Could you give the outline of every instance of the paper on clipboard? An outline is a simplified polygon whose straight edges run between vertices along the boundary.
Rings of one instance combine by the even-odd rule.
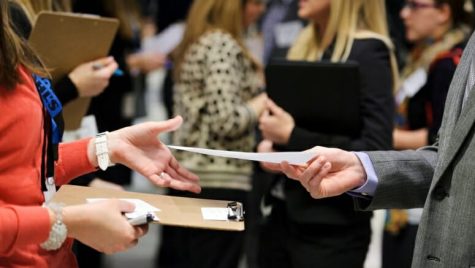
[[[132,199],[139,199],[161,210],[153,212],[157,217],[150,223],[159,223],[163,225],[219,230],[234,231],[241,231],[245,230],[244,221],[224,220],[207,220],[203,218],[201,208],[228,208],[232,201],[228,200],[217,200],[169,196],[164,195],[128,192],[121,190],[92,187],[87,187],[71,185],[63,185],[53,197],[52,202],[61,203],[67,206],[77,205],[86,203],[87,199],[97,198]]]
[[[297,165],[304,164],[310,160],[315,157],[315,152],[303,151],[305,152],[283,152],[261,153],[255,153],[234,151],[218,150],[190,147],[168,145],[169,148],[173,149],[214,156],[222,157],[256,161],[274,163],[280,163],[286,161],[290,164]]]

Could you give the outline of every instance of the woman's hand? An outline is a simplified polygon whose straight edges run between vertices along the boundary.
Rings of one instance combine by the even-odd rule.
[[[115,61],[113,57],[106,57],[79,65],[74,70],[69,73],[69,77],[77,89],[80,97],[91,97],[99,95],[109,84],[109,80],[118,66],[117,62]]]
[[[259,120],[259,128],[261,131],[264,138],[273,142],[277,144],[287,144],[295,124],[293,117],[279,106],[275,104],[272,100],[268,99],[267,102],[267,111],[263,113]]]
[[[273,148],[273,144],[271,141],[267,140],[263,140],[258,144],[257,151],[257,152],[261,153],[265,153],[274,152]],[[268,166],[268,163],[264,162],[260,162],[261,167],[266,171],[269,172],[274,173],[279,173],[280,171],[277,167],[277,172],[276,172],[276,168],[273,168],[273,166]]]
[[[182,118],[178,116],[172,119],[161,122],[148,122],[120,129],[116,131],[108,133],[108,141],[109,155],[112,162],[122,164],[138,172],[149,179],[153,183],[162,187],[170,187],[179,190],[186,190],[196,193],[200,193],[201,189],[198,183],[199,179],[196,175],[183,168],[173,156],[168,148],[159,139],[159,134],[175,130],[182,124]],[[92,165],[97,166],[97,160],[95,152],[94,139],[89,142],[88,152],[88,156]]]
[[[257,116],[259,118],[266,109],[266,102],[268,98],[266,93],[261,93],[250,100],[247,104],[254,112]]]
[[[131,212],[135,209],[134,204],[124,201],[116,199],[87,204],[67,207],[63,208],[63,221],[68,229],[68,236],[72,237],[93,248],[99,251],[110,254],[117,252],[126,250],[134,246],[138,243],[138,239],[146,234],[148,230],[148,225],[132,226],[121,213],[127,212]]]
[[[143,73],[147,73],[160,68],[164,67],[167,61],[167,56],[161,53],[155,52],[139,52],[132,54],[128,55],[126,60],[130,70],[137,70]]]

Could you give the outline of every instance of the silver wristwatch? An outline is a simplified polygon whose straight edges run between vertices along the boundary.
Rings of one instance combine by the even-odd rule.
[[[50,251],[59,249],[66,239],[68,231],[66,226],[63,222],[62,215],[62,206],[59,204],[51,203],[46,206],[54,212],[56,218],[54,223],[50,231],[48,239],[39,246],[44,249]]]

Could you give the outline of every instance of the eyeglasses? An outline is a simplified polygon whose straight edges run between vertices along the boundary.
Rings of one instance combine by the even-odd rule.
[[[404,5],[404,8],[409,8],[410,10],[414,10],[426,8],[436,8],[440,6],[440,4],[436,3],[422,3],[415,1],[406,1]]]

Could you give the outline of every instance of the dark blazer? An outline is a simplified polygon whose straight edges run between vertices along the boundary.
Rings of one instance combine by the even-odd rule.
[[[348,60],[355,61],[360,64],[361,84],[361,97],[359,101],[361,105],[362,126],[359,137],[342,136],[311,132],[297,126],[293,129],[289,142],[284,146],[284,150],[298,151],[308,149],[318,145],[329,147],[335,147],[351,151],[366,150],[386,150],[392,148],[392,138],[394,107],[392,91],[392,75],[390,64],[389,50],[383,42],[377,39],[356,39],[354,43]],[[285,186],[286,202],[290,219],[297,222],[347,225],[359,222],[367,222],[371,216],[371,213],[355,212],[352,205],[352,198],[347,195],[331,198],[318,200],[312,199],[308,193],[298,182],[291,180],[285,180]],[[329,50],[324,59],[328,59],[330,54]],[[318,105],[318,100],[315,100],[315,105]]]
[[[356,204],[359,208],[376,209],[395,207],[402,208],[425,207],[418,230],[412,267],[416,268],[433,267],[475,267],[475,175],[474,171],[475,167],[475,87],[471,85],[471,89],[464,104],[465,91],[469,76],[474,76],[473,70],[475,47],[475,35],[472,35],[454,75],[448,93],[438,141],[435,145],[415,151],[391,152],[372,152],[368,153],[373,164],[379,181],[375,194],[370,202],[358,199]]]

